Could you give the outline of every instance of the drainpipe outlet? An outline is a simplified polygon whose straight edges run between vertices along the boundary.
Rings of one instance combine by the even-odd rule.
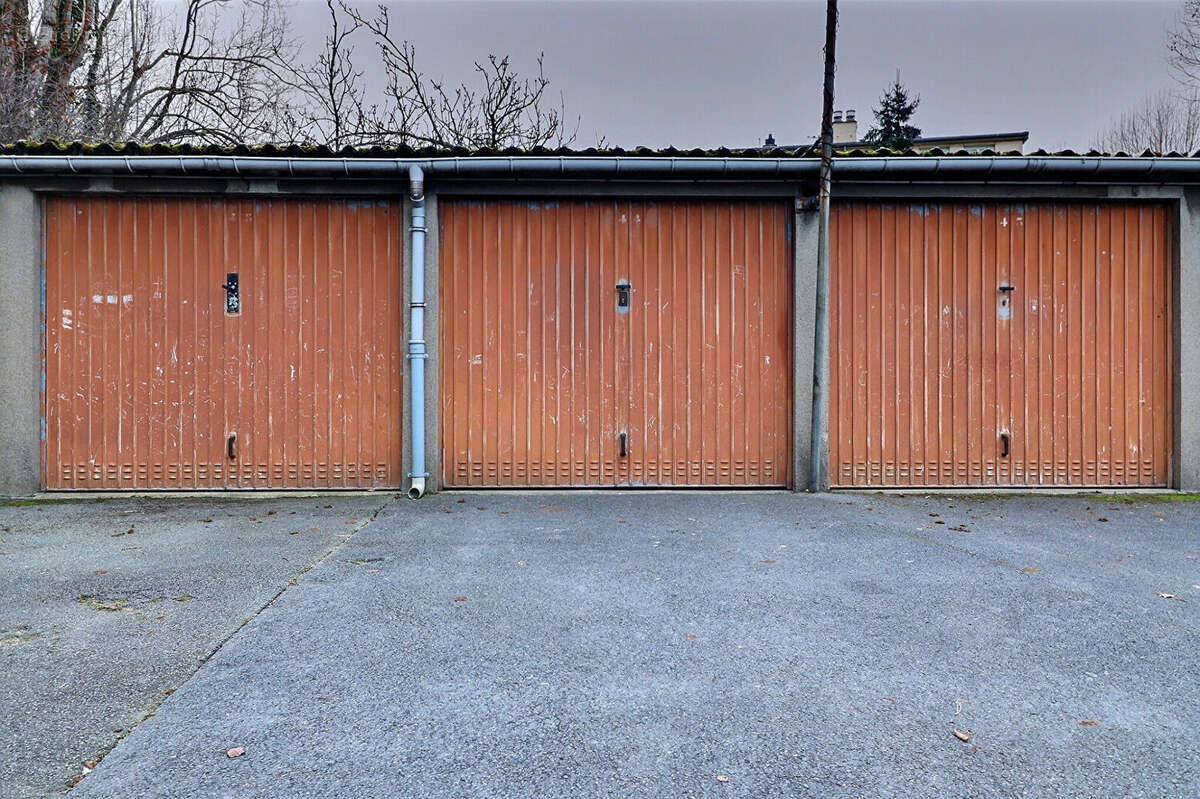
[[[419,499],[425,494],[426,486],[426,477],[412,477],[411,484],[408,493],[408,497],[413,500]]]

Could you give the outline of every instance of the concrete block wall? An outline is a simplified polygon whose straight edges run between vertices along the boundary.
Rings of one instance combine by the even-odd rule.
[[[1175,423],[1176,436],[1175,447],[1177,488],[1189,492],[1200,492],[1200,189],[1188,189],[1181,195],[1176,256],[1176,304],[1174,311],[1177,326],[1175,362]]]
[[[0,496],[20,496],[38,492],[40,485],[41,429],[41,307],[42,303],[40,241],[40,204],[36,195],[25,187],[0,184]]]

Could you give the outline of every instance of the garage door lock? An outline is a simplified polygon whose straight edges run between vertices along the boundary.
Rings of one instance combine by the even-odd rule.
[[[228,314],[236,314],[240,313],[239,281],[238,277],[238,273],[228,273],[226,282],[221,287],[226,291],[226,301],[225,312]]]
[[[628,309],[630,306],[631,288],[631,284],[627,282],[616,283],[617,299],[617,305],[618,309]]]

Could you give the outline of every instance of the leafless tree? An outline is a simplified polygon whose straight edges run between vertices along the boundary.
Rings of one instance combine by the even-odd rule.
[[[1157,153],[1192,153],[1200,148],[1200,0],[1185,0],[1178,10],[1174,26],[1166,35],[1168,67],[1179,88],[1175,90],[1163,90],[1149,96],[1113,120],[1095,139],[1094,146],[1098,149],[1110,152],[1140,153],[1148,150]]]
[[[1182,84],[1193,89],[1200,85],[1200,0],[1185,0],[1177,12],[1174,27],[1167,35],[1168,61],[1174,77]]]
[[[556,105],[547,93],[550,83],[544,72],[544,53],[537,57],[537,76],[523,79],[514,69],[509,56],[489,55],[485,61],[473,63],[476,84],[461,83],[453,86],[428,76],[418,66],[415,45],[394,35],[387,6],[380,5],[375,16],[366,16],[339,1],[346,12],[373,37],[387,76],[386,100],[383,135],[392,141],[443,147],[492,148],[554,146],[568,146],[577,136],[579,119],[569,126],[561,94]]]
[[[219,143],[297,142],[332,146],[394,144],[502,148],[568,144],[574,140],[579,124],[569,129],[561,96],[553,104],[540,55],[535,77],[518,76],[508,57],[493,56],[474,64],[475,82],[453,85],[427,77],[418,67],[414,45],[394,36],[386,7],[371,16],[361,14],[344,0],[326,0],[330,23],[321,50],[312,62],[302,63],[290,35],[283,0],[181,0],[173,7],[154,0],[0,0],[0,136],[3,140],[51,138],[108,141]],[[373,100],[354,57],[356,43],[373,42],[388,80],[381,96]]]
[[[93,53],[98,62],[94,77],[90,69],[84,88],[85,105],[96,97],[94,110],[81,116],[96,126],[83,132],[87,138],[167,142],[180,141],[230,143],[275,139],[289,110],[290,95],[281,79],[285,66],[296,58],[280,0],[187,0],[179,22],[162,19],[154,0],[106,0],[124,12],[124,22],[105,34],[117,40],[97,43]]]
[[[46,0],[42,3],[32,3],[27,0],[0,0],[0,139],[6,140],[57,131],[66,121],[72,97],[71,77],[85,56],[91,32],[97,17],[97,0]]]
[[[1157,153],[1191,153],[1200,148],[1200,100],[1196,96],[1167,91],[1162,91],[1143,100],[1140,104],[1118,116],[1093,142],[1096,149],[1107,152],[1141,153],[1148,150]]]
[[[329,16],[329,26],[322,49],[313,62],[284,71],[289,75],[289,84],[295,95],[295,101],[290,113],[286,138],[290,141],[313,144],[323,144],[335,149],[343,147],[386,143],[385,131],[388,112],[377,103],[369,102],[363,78],[365,72],[355,63],[355,39],[365,27],[364,23],[346,11],[340,2],[325,0]]]
[[[0,0],[0,134],[7,140],[26,138],[82,138],[93,140],[232,142],[274,138],[291,94],[281,90],[280,72],[295,58],[280,0],[185,0],[180,14],[174,16],[153,0],[41,0],[40,6],[25,0]]]

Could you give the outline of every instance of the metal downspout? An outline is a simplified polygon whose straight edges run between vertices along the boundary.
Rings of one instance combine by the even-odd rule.
[[[410,334],[407,357],[410,363],[411,464],[409,498],[418,499],[425,495],[427,475],[425,464],[425,362],[427,358],[424,328],[425,294],[424,283],[425,261],[425,234],[424,173],[418,165],[411,165],[409,169],[411,209],[411,253]]]

